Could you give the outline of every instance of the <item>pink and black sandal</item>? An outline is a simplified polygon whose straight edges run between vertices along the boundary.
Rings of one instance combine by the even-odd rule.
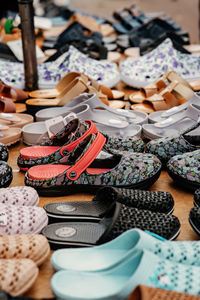
[[[159,177],[161,169],[161,164],[159,160],[156,156],[150,154],[121,152],[114,154],[109,153],[102,150],[106,142],[106,138],[100,133],[95,134],[90,134],[72,151],[67,153],[63,153],[63,157],[60,161],[60,164],[54,164],[34,166],[28,170],[25,176],[25,184],[34,187],[41,195],[50,196],[58,196],[82,192],[94,193],[98,188],[109,185],[115,187],[136,188],[145,188],[153,184]]]

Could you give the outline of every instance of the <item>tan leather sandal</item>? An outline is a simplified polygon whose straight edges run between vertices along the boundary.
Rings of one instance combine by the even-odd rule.
[[[173,81],[164,89],[162,89],[160,93],[157,93],[145,99],[141,104],[137,104],[131,105],[131,109],[136,110],[137,110],[148,113],[161,110],[166,110],[175,106],[177,106],[186,102],[191,99],[194,93],[192,89],[187,85],[187,86],[177,81]]]

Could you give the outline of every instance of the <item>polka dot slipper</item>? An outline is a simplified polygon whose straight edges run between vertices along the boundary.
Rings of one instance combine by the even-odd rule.
[[[0,191],[0,203],[8,205],[25,206],[37,206],[39,202],[39,198],[38,194],[35,189],[31,188],[32,187],[20,186],[15,186],[17,187],[5,188],[1,188]]]

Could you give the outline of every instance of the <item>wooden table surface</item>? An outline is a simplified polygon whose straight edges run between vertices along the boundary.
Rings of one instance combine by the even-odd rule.
[[[176,240],[199,240],[198,236],[192,229],[188,221],[188,217],[191,207],[193,207],[193,194],[178,187],[174,184],[172,180],[168,175],[166,171],[162,171],[160,178],[157,181],[151,188],[151,190],[155,190],[166,191],[170,192],[173,196],[175,201],[175,208],[174,213],[179,219],[181,223],[181,230],[180,234]],[[25,296],[33,297],[37,299],[44,299],[53,298],[53,294],[50,288],[50,279],[54,272],[49,259],[41,266],[38,278],[33,286]],[[9,148],[9,158],[8,163],[13,169],[13,180],[11,186],[15,186],[24,185],[24,173],[19,171],[19,169],[17,166],[17,158],[19,154],[20,149],[26,146],[21,142]],[[93,196],[85,194],[78,194],[69,196],[61,197],[40,197],[40,201],[39,206],[43,207],[43,205],[49,202],[62,201],[86,201],[91,200]]]

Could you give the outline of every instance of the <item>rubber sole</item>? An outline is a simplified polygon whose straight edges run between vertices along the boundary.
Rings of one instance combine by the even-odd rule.
[[[73,194],[78,193],[84,193],[95,194],[98,189],[104,187],[104,185],[96,185],[72,184],[68,184],[70,185],[55,186],[53,187],[43,188],[36,186],[31,186],[35,188],[39,195],[44,196],[52,197],[59,196],[64,196]],[[114,186],[113,187],[121,188],[136,189],[145,189],[152,185],[156,182],[160,175],[161,171],[161,168],[156,174],[149,179],[146,180],[132,185],[128,185]]]
[[[167,167],[166,169],[170,177],[179,185],[181,185],[182,188],[190,190],[194,192],[196,189],[200,188],[200,183],[195,183],[197,182],[190,181],[179,176],[175,174],[170,170]]]

